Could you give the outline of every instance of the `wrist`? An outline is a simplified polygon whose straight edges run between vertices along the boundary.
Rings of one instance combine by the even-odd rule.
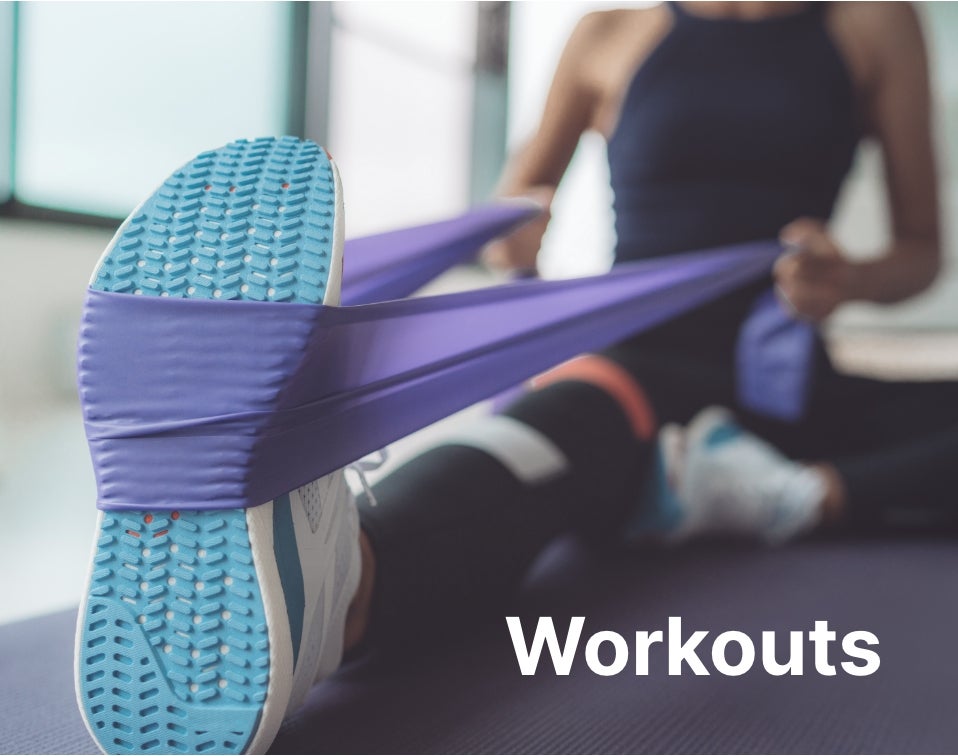
[[[846,280],[844,300],[849,302],[860,301],[871,301],[872,264],[867,262],[849,262]]]

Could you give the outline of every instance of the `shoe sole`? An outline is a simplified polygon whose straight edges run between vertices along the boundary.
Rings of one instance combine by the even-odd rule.
[[[109,753],[236,753],[264,751],[272,741],[285,714],[292,686],[293,658],[290,624],[273,543],[273,502],[249,509],[164,512],[101,512],[76,634],[76,691],[84,721],[100,748]],[[123,223],[96,267],[91,288],[133,295],[312,303],[338,302],[342,259],[342,195],[335,166],[319,146],[292,138],[240,141],[201,155],[175,173]]]

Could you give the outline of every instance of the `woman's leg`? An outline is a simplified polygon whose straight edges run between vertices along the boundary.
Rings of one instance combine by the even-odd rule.
[[[958,518],[958,382],[903,383],[871,382],[872,399],[857,434],[848,447],[829,456],[827,462],[840,481],[842,490],[842,519],[855,526],[926,524],[956,524]]]
[[[683,479],[678,487],[690,510],[701,513],[706,529],[718,524],[760,534],[774,541],[786,540],[820,525],[843,523],[852,527],[958,524],[958,464],[958,383],[897,383],[831,374],[821,380],[808,420],[800,425],[784,426],[741,413],[737,422],[719,412],[702,413],[688,428]]]
[[[366,634],[375,644],[401,643],[467,626],[495,616],[515,590],[531,563],[547,544],[562,533],[577,532],[598,538],[615,531],[635,497],[649,443],[638,435],[615,398],[590,384],[569,379],[526,394],[503,414],[479,420],[455,438],[414,458],[375,486],[376,506],[360,503],[361,526],[367,542],[364,579],[355,621],[348,632],[355,641]]]
[[[594,540],[620,535],[625,521],[636,510],[658,422],[678,420],[711,403],[726,401],[731,395],[730,369],[663,353],[639,339],[619,345],[600,355],[588,355],[569,362],[535,380],[534,387],[500,415],[477,421],[450,440],[403,465],[375,487],[377,506],[359,506],[365,542],[364,576],[348,633],[355,642],[367,632],[378,643],[445,631],[497,616],[538,554],[558,535],[574,532]]]

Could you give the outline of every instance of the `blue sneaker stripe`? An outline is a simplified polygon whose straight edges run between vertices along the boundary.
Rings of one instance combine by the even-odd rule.
[[[737,425],[730,423],[723,423],[711,429],[704,440],[704,443],[707,448],[714,448],[734,439],[741,435],[741,430]]]
[[[280,579],[283,589],[289,621],[293,650],[294,668],[297,661],[302,638],[305,608],[305,589],[301,565],[292,517],[290,496],[284,495],[274,501],[273,508],[274,548]]]
[[[664,459],[658,444],[656,444],[650,461],[648,473],[639,498],[639,504],[625,529],[624,534],[626,541],[653,536],[661,536],[669,533],[679,526],[683,518],[681,503],[672,489],[666,472]]]

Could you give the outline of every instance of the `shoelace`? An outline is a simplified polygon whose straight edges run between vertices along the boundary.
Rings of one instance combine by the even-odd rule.
[[[388,458],[388,454],[387,449],[383,448],[368,455],[354,462],[346,467],[346,471],[354,473],[358,481],[364,495],[371,506],[378,506],[378,502],[365,474],[380,469],[386,462]]]

